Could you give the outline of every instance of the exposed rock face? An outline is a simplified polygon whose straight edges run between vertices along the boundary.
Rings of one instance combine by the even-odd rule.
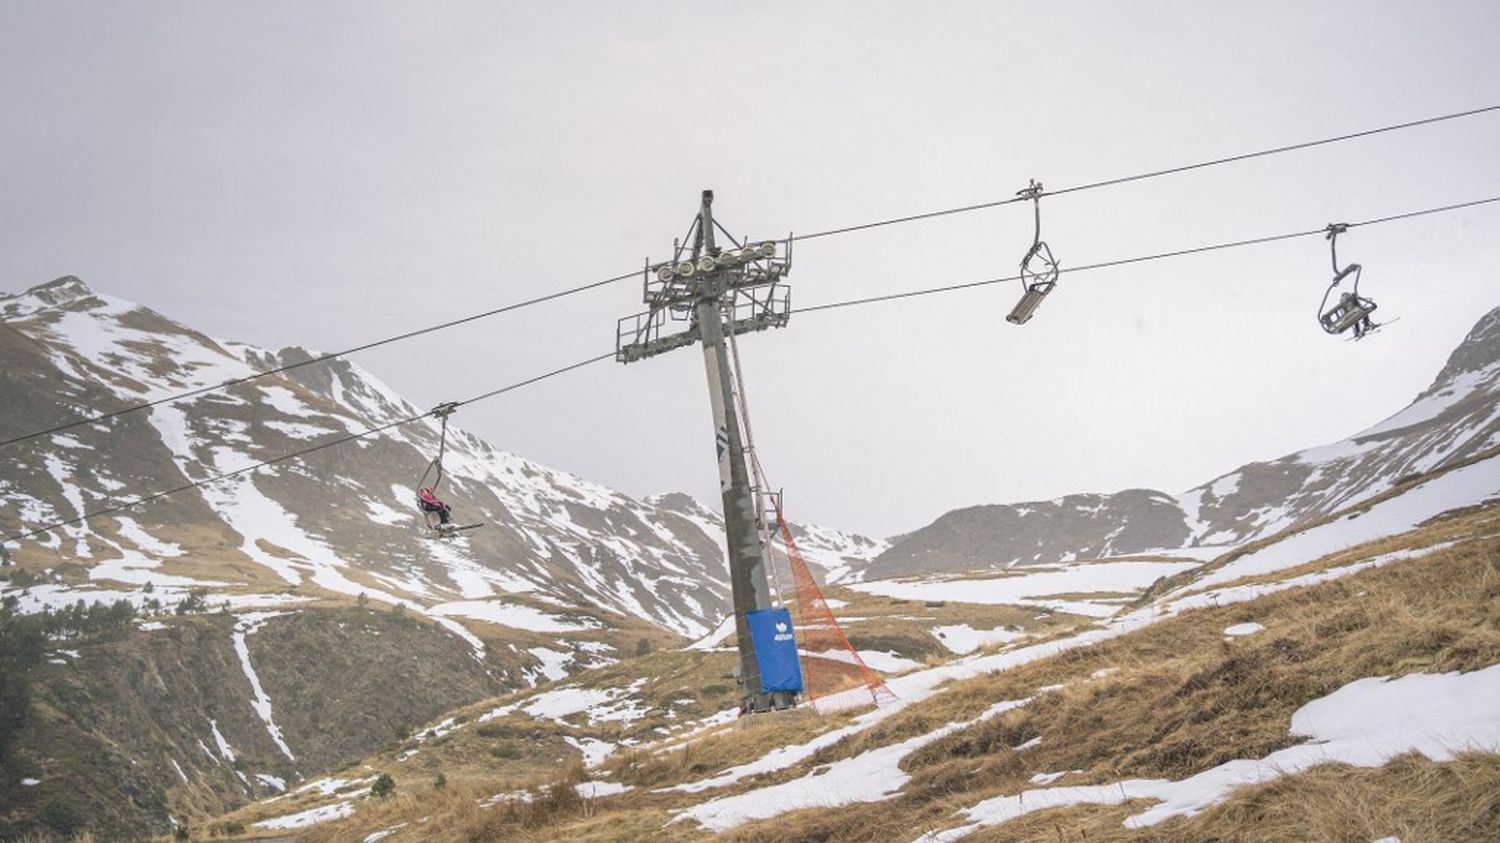
[[[1151,490],[1130,490],[1109,495],[1071,495],[1055,501],[973,507],[947,513],[931,524],[902,537],[867,566],[870,578],[1063,562],[1077,558],[1135,553],[1149,550],[1242,543],[1314,519],[1386,491],[1403,478],[1468,458],[1500,444],[1500,307],[1484,316],[1454,352],[1431,386],[1401,412],[1347,439],[1266,462],[1251,463],[1175,497]]]
[[[949,512],[925,527],[908,534],[869,564],[866,576],[871,579],[932,571],[960,571],[1068,561],[1078,558],[1125,554],[1156,548],[1182,546],[1189,538],[1188,525],[1175,499],[1160,492],[1136,488],[1110,495],[1092,494],[1070,495],[1055,501],[973,507]]]

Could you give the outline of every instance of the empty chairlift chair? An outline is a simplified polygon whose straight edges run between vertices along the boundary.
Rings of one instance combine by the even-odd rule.
[[[1060,272],[1059,265],[1049,247],[1040,237],[1040,221],[1039,198],[1044,189],[1042,184],[1033,179],[1028,187],[1018,192],[1016,195],[1031,199],[1034,205],[1035,227],[1033,243],[1020,264],[1020,279],[1023,285],[1023,296],[1006,318],[1008,322],[1018,325],[1024,324],[1029,321],[1045,297],[1056,285]]]

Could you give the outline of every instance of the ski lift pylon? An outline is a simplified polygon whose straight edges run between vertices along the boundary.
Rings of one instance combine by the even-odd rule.
[[[1359,283],[1362,272],[1362,265],[1355,263],[1341,269],[1338,264],[1336,250],[1337,236],[1348,231],[1348,224],[1331,224],[1326,227],[1326,238],[1330,244],[1331,262],[1334,276],[1323,297],[1319,310],[1319,322],[1324,331],[1332,335],[1339,335],[1352,328],[1354,332],[1354,339],[1359,340],[1380,326],[1369,318],[1376,309],[1374,300],[1359,295]],[[1335,289],[1347,278],[1352,278],[1351,289],[1344,291],[1333,305],[1329,307],[1329,299]]]
[[[1023,286],[1023,296],[1006,318],[1008,322],[1018,325],[1025,324],[1033,315],[1046,295],[1055,287],[1060,273],[1059,264],[1049,247],[1040,237],[1040,213],[1039,200],[1044,190],[1042,183],[1032,179],[1027,187],[1017,192],[1017,196],[1031,199],[1033,203],[1035,224],[1033,243],[1021,262],[1019,275]]]

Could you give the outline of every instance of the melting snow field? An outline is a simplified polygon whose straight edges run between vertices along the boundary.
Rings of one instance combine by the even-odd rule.
[[[1350,438],[1355,441],[1430,421],[1470,394],[1494,376],[1494,366],[1485,369],[1463,373],[1454,378],[1443,390],[1414,402],[1409,406],[1378,424]]]
[[[859,659],[868,667],[885,674],[896,674],[903,673],[923,667],[923,663],[907,659],[892,651],[857,650]],[[816,658],[848,664],[856,664],[855,657],[845,650],[835,650],[815,652],[799,649],[800,655],[805,659]]]
[[[582,688],[572,685],[540,693],[520,710],[536,718],[552,720],[562,725],[569,725],[564,718],[585,712],[590,723],[617,721],[627,723],[644,717],[647,711],[635,696],[646,680],[641,679],[624,688]]]
[[[1238,759],[1182,780],[1128,780],[1111,784],[1032,790],[984,801],[962,811],[970,824],[918,838],[919,843],[945,843],[1034,811],[1080,804],[1116,805],[1130,799],[1158,800],[1158,804],[1126,821],[1127,827],[1145,828],[1177,816],[1190,817],[1222,801],[1236,789],[1294,774],[1324,763],[1342,763],[1360,767],[1379,767],[1402,753],[1418,752],[1434,761],[1446,761],[1463,751],[1500,752],[1500,665],[1466,674],[1415,674],[1391,680],[1381,677],[1361,679],[1302,707],[1293,715],[1290,732],[1309,741],[1255,760]]]
[[[134,590],[129,591],[78,587],[56,584],[42,584],[23,589],[0,590],[0,597],[17,597],[17,610],[25,614],[66,607],[82,599],[87,605],[96,602],[111,603],[121,600],[131,602],[139,611],[147,600],[155,598],[170,606],[187,595],[187,590],[175,587],[155,587],[154,591]],[[209,601],[214,607],[227,603],[232,611],[275,607],[307,602],[314,598],[304,596],[275,593],[247,593],[217,592],[210,595]],[[165,625],[148,622],[140,625],[142,630],[165,629]]]
[[[617,748],[615,744],[590,737],[576,738],[565,736],[564,741],[580,752],[585,768],[591,768],[596,767],[610,756]],[[625,787],[622,785],[613,785],[609,783],[600,783],[600,787]],[[596,795],[612,795],[607,793],[584,794],[581,790],[579,794],[588,797]]]
[[[297,829],[350,816],[354,813],[353,802],[346,801],[310,809],[300,812],[253,823],[255,827],[270,829]]]
[[[1160,577],[1173,575],[1197,567],[1196,562],[1101,562],[994,578],[926,581],[878,581],[849,584],[849,588],[871,594],[913,600],[936,600],[990,605],[999,604],[1037,605],[1093,616],[1109,616],[1119,608],[1106,604],[1098,607],[1086,601],[1046,599],[1055,594],[1134,593],[1147,587]]]
[[[632,790],[632,786],[611,782],[585,782],[575,785],[575,789],[579,796],[585,799],[592,799],[618,795]]]
[[[838,761],[796,780],[702,803],[683,811],[677,819],[694,819],[707,828],[717,831],[727,830],[748,821],[774,816],[787,811],[813,807],[831,808],[846,804],[884,799],[899,791],[911,778],[899,767],[900,761],[913,752],[947,735],[1025,704],[1027,700],[999,702],[973,720],[949,724],[931,732]]]
[[[237,618],[232,637],[232,643],[241,663],[242,669],[251,685],[253,694],[251,705],[264,724],[268,734],[288,760],[295,762],[296,758],[286,743],[280,728],[274,721],[271,701],[262,686],[258,676],[253,667],[248,648],[247,637],[270,619],[288,613],[282,612],[263,612],[244,615]]]
[[[888,652],[867,650],[859,650],[858,654],[860,658],[868,667],[885,674],[895,674],[908,672],[923,667],[923,663],[902,657],[893,651]]]
[[[1359,544],[1402,533],[1441,513],[1500,495],[1500,457],[1490,459],[1451,471],[1403,494],[1377,504],[1365,512],[1348,515],[1326,524],[1303,531],[1240,558],[1200,580],[1198,586],[1210,586],[1290,568]]]
[[[932,634],[952,652],[962,655],[968,654],[984,646],[1007,643],[1027,637],[1024,633],[1010,631],[1002,627],[986,630],[975,630],[967,624],[945,626],[936,626],[931,629]]]
[[[735,633],[734,617],[730,615],[724,617],[713,630],[686,647],[688,649],[700,650],[705,651],[714,649]]]
[[[867,730],[907,707],[936,694],[942,685],[1010,669],[1127,634],[1192,609],[1243,602],[1289,589],[1316,584],[1401,560],[1415,560],[1447,545],[1435,545],[1426,548],[1393,552],[1352,564],[1278,582],[1228,588],[1184,596],[1117,616],[1069,637],[1014,648],[1001,653],[969,657],[890,679],[887,684],[898,700],[858,716],[850,725],[820,735],[805,743],[778,747],[752,762],[733,767],[707,779],[675,786],[669,789],[692,792],[728,786],[750,776],[787,769],[851,735]],[[767,807],[740,808],[756,802],[756,796],[770,787],[739,794],[734,802],[721,802],[723,813],[702,813],[701,819],[717,827],[730,827],[745,820],[733,817],[769,816],[802,806],[797,795],[776,791],[781,808],[766,814]],[[1491,703],[1489,715],[1500,724],[1500,708]],[[1109,796],[1100,790],[1096,794],[1101,800]]]
[[[547,633],[583,631],[597,628],[597,624],[589,624],[571,621],[528,606],[491,601],[459,601],[440,604],[427,609],[426,614],[434,616],[457,616],[489,622],[518,629]]]

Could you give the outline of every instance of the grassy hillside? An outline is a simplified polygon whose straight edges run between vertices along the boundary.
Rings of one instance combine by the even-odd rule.
[[[213,610],[188,615],[162,614],[113,636],[49,643],[46,660],[32,672],[28,712],[9,752],[0,758],[0,841],[25,833],[85,830],[107,839],[138,839],[170,829],[172,821],[196,827],[245,803],[266,798],[407,739],[418,726],[456,708],[524,684],[517,678],[536,661],[526,648],[555,642],[537,633],[475,622],[471,627],[486,643],[482,662],[468,643],[416,613],[325,595],[266,616],[247,634],[241,616]],[[652,648],[676,647],[682,639],[643,622],[596,611],[602,620],[590,646],[601,661],[630,651],[644,640]],[[252,703],[258,697],[235,645],[237,630],[287,750],[282,750]]]
[[[1500,663],[1500,505],[1453,512],[1409,531],[1210,588],[1186,578],[1169,591],[1161,584],[1130,613],[1138,623],[1109,625],[1032,609],[928,604],[839,591],[851,623],[855,645],[893,650],[925,665],[892,684],[912,700],[891,710],[820,717],[804,712],[718,723],[711,714],[732,702],[720,657],[695,651],[659,652],[582,677],[580,688],[624,689],[649,676],[631,696],[645,713],[627,721],[609,719],[610,701],[554,720],[525,713],[540,698],[532,691],[465,709],[458,729],[366,760],[351,779],[390,774],[397,788],[389,799],[365,798],[366,783],[333,800],[311,793],[246,808],[225,819],[265,835],[254,823],[321,805],[342,804],[349,817],[294,830],[302,841],[356,841],[384,831],[388,840],[643,840],[707,838],[718,827],[726,840],[798,841],[941,840],[962,827],[973,841],[1256,840],[1489,840],[1500,823],[1500,759],[1489,753],[1462,754],[1441,763],[1410,753],[1370,768],[1328,763],[1229,792],[1226,797],[1144,828],[1125,825],[1157,802],[1130,795],[1131,781],[1181,783],[1236,759],[1260,759],[1306,742],[1291,732],[1294,713],[1364,678],[1477,671]],[[1016,626],[1032,635],[962,660],[933,645],[932,627],[959,619],[978,627]],[[620,747],[592,770],[561,748],[588,736]],[[987,824],[984,809],[1018,796],[1032,805],[1011,821]],[[1049,810],[1032,810],[1061,793],[1088,794],[1091,801]],[[511,708],[483,723],[477,720],[501,705]]]

